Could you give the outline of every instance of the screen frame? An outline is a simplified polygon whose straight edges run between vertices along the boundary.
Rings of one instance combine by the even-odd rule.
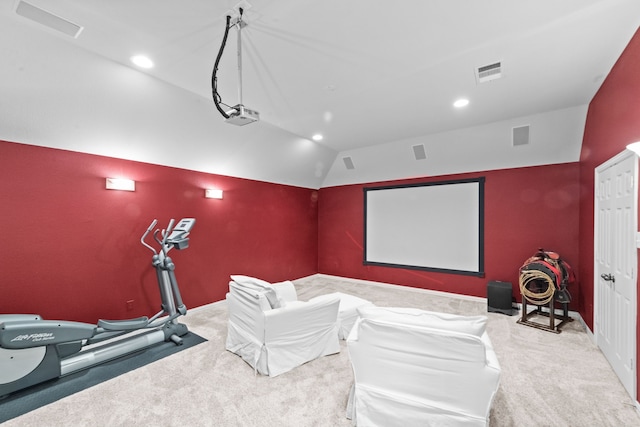
[[[484,261],[484,219],[485,177],[463,179],[436,181],[405,184],[368,187],[363,187],[364,199],[364,204],[363,265],[370,266],[377,266],[417,270],[481,277],[485,276]],[[477,270],[470,270],[443,268],[435,266],[427,266],[370,261],[367,258],[367,229],[368,207],[368,192],[384,190],[403,189],[415,187],[439,186],[463,184],[476,183],[478,184],[478,248],[478,257]]]

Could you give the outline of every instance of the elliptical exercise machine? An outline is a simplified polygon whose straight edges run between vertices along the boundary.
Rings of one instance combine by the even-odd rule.
[[[166,230],[155,230],[152,237],[160,247],[159,251],[144,241],[158,222],[154,219],[141,238],[141,243],[153,252],[152,265],[156,270],[161,299],[161,310],[151,318],[145,317],[122,320],[99,320],[96,325],[70,321],[44,320],[38,315],[26,314],[0,314],[0,397],[24,388],[49,380],[71,374],[166,341],[181,345],[183,336],[188,332],[187,326],[178,322],[177,318],[188,311],[183,303],[174,271],[175,265],[167,254],[173,248],[180,250],[187,248],[189,244],[188,235],[196,220],[192,218],[184,218],[175,225],[175,219],[171,220]]]

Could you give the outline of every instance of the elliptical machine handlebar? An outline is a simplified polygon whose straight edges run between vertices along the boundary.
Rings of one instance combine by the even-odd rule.
[[[154,219],[147,229],[143,235],[140,240],[142,244],[143,245],[151,250],[154,254],[155,255],[157,255],[157,251],[151,246],[145,242],[145,240],[149,233],[151,232],[158,222],[157,219]]]
[[[176,221],[172,218],[169,223],[166,230],[164,228],[160,233],[162,239],[158,239],[157,235],[159,230],[154,231],[154,238],[159,245],[166,258],[168,252],[172,247],[167,245],[167,241],[173,230],[174,225]]]

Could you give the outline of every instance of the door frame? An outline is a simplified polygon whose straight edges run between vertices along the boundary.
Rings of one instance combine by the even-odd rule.
[[[594,307],[593,312],[594,338],[596,345],[600,348],[598,341],[598,322],[596,322],[596,316],[598,312],[599,304],[598,291],[597,287],[600,274],[596,254],[596,250],[598,247],[598,211],[599,203],[597,195],[599,178],[600,173],[609,168],[614,166],[632,156],[636,159],[633,170],[633,176],[634,200],[632,206],[632,224],[635,244],[633,250],[634,270],[635,286],[633,287],[632,308],[632,312],[634,320],[633,329],[633,370],[634,374],[632,392],[631,396],[638,407],[637,398],[637,380],[638,376],[637,367],[637,322],[638,266],[638,248],[640,236],[638,232],[638,162],[636,154],[629,150],[624,150],[595,168],[594,173],[594,191],[593,195],[594,205],[594,227],[593,231],[594,241],[594,255],[593,260],[594,266],[593,285]]]

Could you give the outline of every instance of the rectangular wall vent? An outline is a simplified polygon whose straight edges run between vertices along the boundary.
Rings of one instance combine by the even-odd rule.
[[[414,156],[416,160],[422,160],[427,158],[425,148],[423,144],[417,144],[419,145],[415,145],[411,148],[413,148]]]
[[[530,125],[526,125],[524,126],[516,127],[512,128],[512,143],[513,147],[518,146],[528,145],[530,141]]]
[[[343,157],[343,161],[345,165],[346,169],[351,170],[355,169],[355,167],[353,161],[351,157],[347,156],[348,157]]]
[[[476,77],[478,83],[482,83],[494,80],[502,77],[502,69],[501,62],[497,62],[495,63],[478,67],[476,70]]]
[[[16,8],[16,14],[31,20],[49,28],[63,33],[76,39],[82,31],[83,27],[30,4],[24,1],[19,1]]]

